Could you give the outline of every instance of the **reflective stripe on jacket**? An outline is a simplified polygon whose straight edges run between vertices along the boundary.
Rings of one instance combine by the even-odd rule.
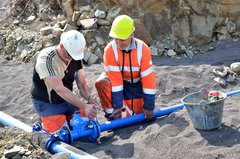
[[[142,41],[138,39],[134,38],[133,39],[138,47],[131,50],[131,53],[124,53],[121,49],[117,47],[115,40],[114,40],[107,45],[104,52],[104,68],[107,75],[111,83],[112,87],[112,103],[114,108],[120,108],[124,105],[122,103],[123,97],[123,80],[131,83],[131,71],[132,69],[133,83],[141,81],[142,85],[144,102],[144,109],[153,110],[155,106],[156,83],[155,74],[153,69],[151,57],[151,53],[149,47]],[[130,54],[131,56],[131,63],[132,67],[130,69]],[[123,55],[124,57],[124,67],[122,67],[123,63]]]

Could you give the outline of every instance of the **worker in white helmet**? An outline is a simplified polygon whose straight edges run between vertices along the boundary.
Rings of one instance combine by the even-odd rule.
[[[90,90],[87,84],[84,73],[82,60],[84,56],[84,51],[86,43],[84,36],[79,32],[75,30],[72,30],[67,32],[62,33],[59,45],[47,48],[42,50],[39,54],[36,61],[33,74],[33,83],[31,91],[33,102],[35,109],[39,115],[43,128],[49,133],[55,132],[59,130],[63,125],[70,126],[70,122],[76,110],[79,110],[82,116],[87,116],[89,120],[93,120],[96,116],[96,111],[94,108],[95,99],[91,95]],[[75,81],[82,97],[83,97],[89,102],[87,103],[82,102],[77,95],[72,92],[73,88],[73,82]]]

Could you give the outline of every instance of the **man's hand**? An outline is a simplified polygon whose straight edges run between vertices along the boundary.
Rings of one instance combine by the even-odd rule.
[[[153,110],[145,110],[144,108],[143,112],[145,116],[146,120],[147,121],[151,121],[152,120],[154,116],[153,115]]]
[[[89,104],[93,104],[97,102],[96,97],[95,97],[91,95],[87,95],[89,96],[85,99],[87,100]]]
[[[122,109],[120,108],[116,109],[113,111],[113,113],[108,117],[115,119],[113,120],[120,119],[122,118]]]
[[[93,120],[96,116],[97,115],[97,111],[95,107],[94,108],[94,104],[86,104],[84,108],[84,110],[86,114],[86,116],[87,116],[89,120]]]

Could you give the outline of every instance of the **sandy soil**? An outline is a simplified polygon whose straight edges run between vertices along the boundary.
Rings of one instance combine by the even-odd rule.
[[[169,159],[198,158],[215,159],[226,158],[240,158],[240,152],[239,148],[240,142],[240,132],[239,134],[240,121],[239,104],[240,100],[239,95],[226,98],[225,103],[223,117],[223,123],[221,127],[212,131],[201,131],[194,129],[187,112],[185,109],[181,110],[166,117],[161,117],[151,123],[142,123],[124,128],[119,129],[109,133],[103,132],[101,140],[103,144],[99,144],[85,141],[76,141],[73,145],[99,158],[158,158]],[[171,59],[167,57],[153,57],[153,61],[157,79],[157,86],[156,109],[157,109],[181,103],[181,98],[190,93],[198,91],[202,88],[207,88],[211,90],[218,90],[224,92],[234,91],[240,89],[239,81],[235,83],[228,82],[227,88],[223,88],[213,81],[211,72],[214,68],[218,68],[224,66],[228,66],[232,63],[240,60],[240,42],[220,42],[218,48],[213,51],[196,55],[192,58]],[[0,59],[0,84],[1,88],[0,95],[0,110],[30,125],[37,121],[37,115],[32,107],[30,95],[31,80],[33,63],[19,64],[11,61],[7,61]],[[94,88],[94,82],[103,70],[102,65],[97,64],[90,66],[85,66],[85,70],[88,82],[95,96],[97,91]],[[104,122],[103,113],[98,114],[100,122]]]

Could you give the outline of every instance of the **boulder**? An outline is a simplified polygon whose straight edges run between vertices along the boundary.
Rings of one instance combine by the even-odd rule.
[[[240,62],[234,62],[236,63],[232,63],[230,66],[230,69],[236,73],[240,73]]]

